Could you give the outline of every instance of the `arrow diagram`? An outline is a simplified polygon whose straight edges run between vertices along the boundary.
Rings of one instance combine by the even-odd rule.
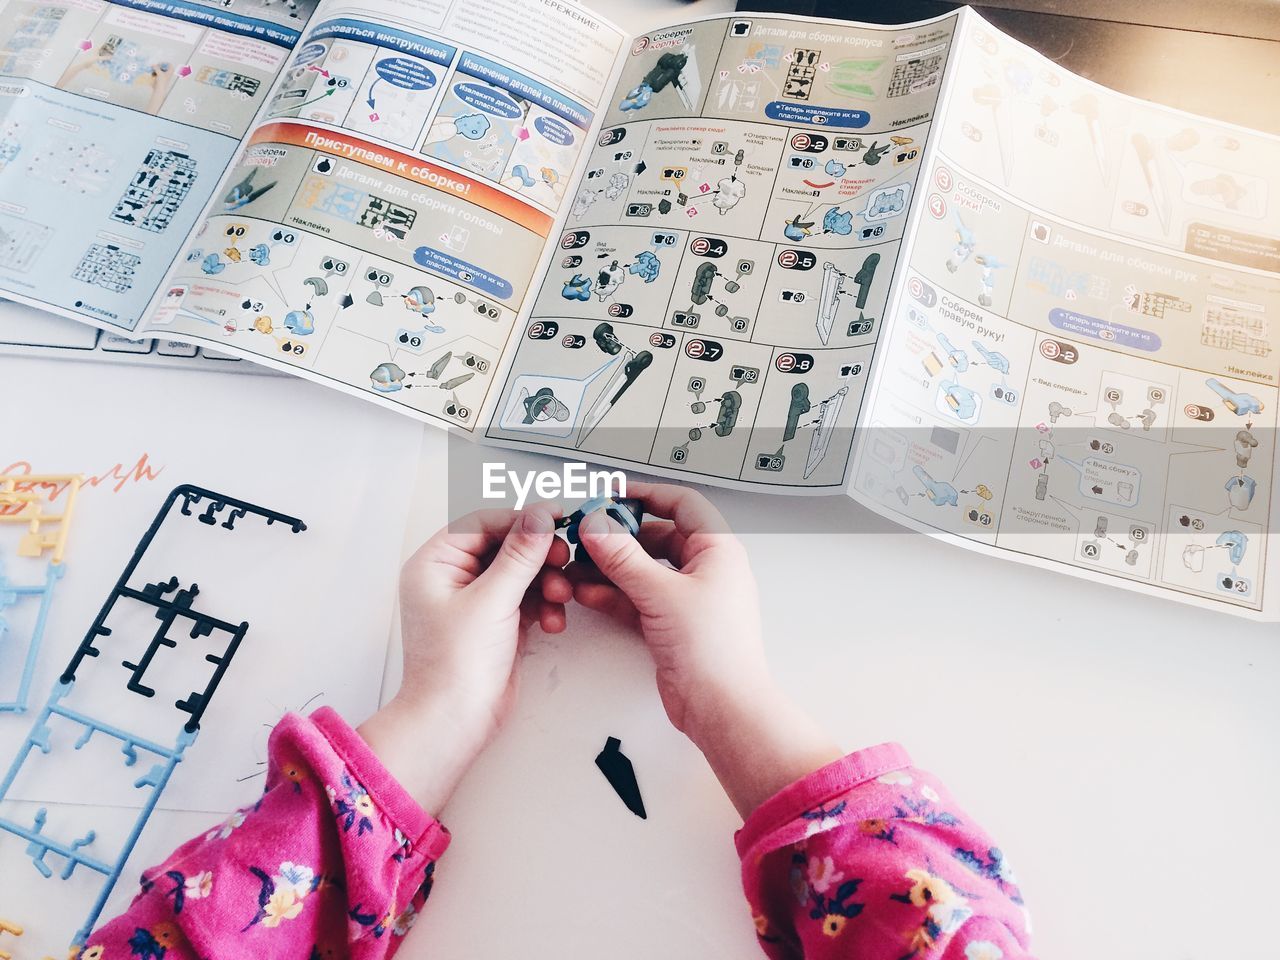
[[[306,101],[299,105],[296,109],[301,109],[301,108],[316,102],[329,96],[336,92],[336,88],[331,87],[327,89],[319,96]]]

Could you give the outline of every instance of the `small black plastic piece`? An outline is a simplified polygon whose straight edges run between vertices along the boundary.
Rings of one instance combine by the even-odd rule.
[[[647,819],[647,815],[632,763],[620,750],[621,743],[619,739],[611,736],[607,738],[604,749],[597,755],[595,762],[617,794],[631,812],[642,819]]]

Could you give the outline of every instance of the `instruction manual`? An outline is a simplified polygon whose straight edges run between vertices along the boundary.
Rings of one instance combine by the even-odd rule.
[[[580,5],[556,0],[217,0],[8,0],[0,33],[0,294],[127,335],[190,341],[298,374],[480,440],[711,483],[785,493],[845,493],[881,513],[960,544],[1151,592],[1261,617],[1275,469],[1280,283],[1280,139],[1123,96],[1073,75],[965,10],[909,26],[875,26],[768,15],[734,15],[677,23],[633,39]]]

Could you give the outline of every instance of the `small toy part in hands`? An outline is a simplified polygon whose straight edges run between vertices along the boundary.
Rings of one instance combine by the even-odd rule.
[[[633,536],[638,537],[644,514],[644,503],[637,498],[615,497],[598,497],[587,501],[578,510],[557,522],[557,528],[565,530],[565,537],[568,543],[577,547],[574,558],[577,564],[594,569],[596,565],[580,538],[580,524],[587,515],[602,510]]]

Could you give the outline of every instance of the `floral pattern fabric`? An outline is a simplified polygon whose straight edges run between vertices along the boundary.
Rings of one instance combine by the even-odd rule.
[[[418,806],[380,764],[363,740],[331,710],[321,709],[309,719],[287,716],[272,733],[267,788],[258,802],[176,850],[165,863],[144,873],[140,893],[126,914],[108,923],[90,938],[80,960],[185,960],[256,957],[278,960],[375,960],[392,956],[413,925],[434,883],[436,862],[448,845],[449,833]],[[773,960],[1027,960],[1031,922],[1007,857],[953,801],[935,778],[912,767],[902,748],[889,744],[853,753],[786,788],[756,810],[736,836],[745,890],[761,948]]]
[[[736,837],[746,893],[762,949],[773,960],[1023,960],[1029,957],[1030,920],[1007,858],[931,776],[912,767],[904,751],[893,743],[853,753],[788,787],[754,812]]]
[[[81,960],[185,960],[250,957],[371,960],[393,956],[433,887],[435,863],[450,842],[448,832],[422,809],[385,770],[361,738],[333,711],[325,708],[306,719],[290,714],[272,731],[266,792],[253,806],[235,813],[220,825],[176,850],[164,864],[143,873],[140,893],[126,913],[94,932],[81,955]]]

